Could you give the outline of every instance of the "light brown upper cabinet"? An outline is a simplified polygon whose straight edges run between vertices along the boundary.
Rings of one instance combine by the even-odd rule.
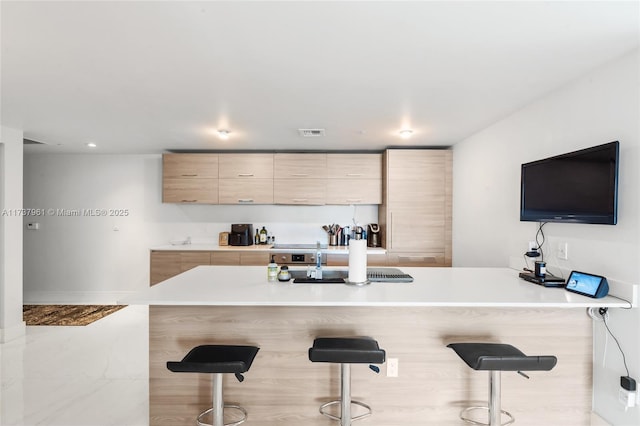
[[[432,265],[443,266],[451,266],[452,166],[452,152],[448,150],[438,150],[390,149],[384,155],[383,203],[379,209],[379,219],[385,230],[384,241],[388,254],[389,264],[424,266]]]
[[[218,154],[163,154],[163,203],[193,203],[218,204]]]
[[[219,204],[273,204],[273,177],[274,163],[273,154],[251,154],[241,153],[237,154],[219,154]]]
[[[311,205],[321,205],[326,203],[327,158],[327,154],[319,153],[308,154],[304,153],[284,154],[274,154],[274,200],[276,204]]]
[[[382,204],[382,154],[270,153],[239,153],[197,154],[164,154],[163,159],[163,202],[169,203],[318,205]]]
[[[382,204],[382,154],[327,154],[327,204],[343,205],[358,204]]]

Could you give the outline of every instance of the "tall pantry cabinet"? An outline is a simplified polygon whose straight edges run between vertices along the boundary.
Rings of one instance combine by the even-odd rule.
[[[388,255],[388,266],[451,266],[452,258],[451,228],[452,224],[452,151],[445,149],[389,149],[383,155],[383,203],[379,208],[379,221],[384,231],[383,238]]]

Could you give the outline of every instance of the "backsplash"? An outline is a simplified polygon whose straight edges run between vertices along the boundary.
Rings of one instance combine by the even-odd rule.
[[[270,235],[275,236],[275,242],[280,244],[285,243],[299,244],[304,243],[312,243],[319,241],[323,244],[329,244],[329,235],[321,228],[328,223],[337,223],[343,226],[352,226],[351,218],[343,220],[334,220],[326,222],[313,223],[269,222],[253,222],[253,232],[260,229],[264,226]],[[169,228],[173,228],[171,232],[167,233],[165,241],[157,241],[158,245],[168,244],[172,241],[182,241],[191,236],[191,244],[218,244],[218,233],[230,231],[231,223],[212,223],[200,224],[194,223],[184,224],[164,224]],[[358,223],[364,227],[369,223],[377,223],[377,207],[374,215],[362,216],[363,220],[358,219]]]

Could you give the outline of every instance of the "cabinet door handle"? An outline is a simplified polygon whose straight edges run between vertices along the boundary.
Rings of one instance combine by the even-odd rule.
[[[293,199],[292,200],[292,201],[297,202],[303,202],[308,201],[308,198],[295,198]]]
[[[309,174],[303,173],[293,173],[295,174],[291,174],[291,176],[298,177],[305,177],[309,176]]]
[[[252,203],[255,201],[252,199],[239,199],[238,202],[241,203]]]
[[[390,225],[389,229],[390,235],[389,241],[390,243],[390,249],[393,249],[394,235],[393,231],[394,229],[393,214],[394,213],[390,212],[390,219],[389,217]]]
[[[188,203],[193,203],[198,201],[197,199],[191,200],[187,200],[183,199],[182,201],[181,199],[181,202]]]
[[[180,176],[187,177],[195,177],[199,175],[197,174],[183,174]]]
[[[360,173],[359,173],[347,173],[346,176],[351,177],[359,177],[364,175]]]
[[[238,176],[241,177],[252,177],[255,175],[252,173],[239,173]]]
[[[347,199],[346,201],[350,203],[353,203],[360,202],[363,200],[361,199]]]

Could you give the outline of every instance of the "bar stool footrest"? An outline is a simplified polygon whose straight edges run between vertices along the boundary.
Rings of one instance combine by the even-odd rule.
[[[485,406],[476,406],[472,407],[468,407],[460,412],[460,419],[467,423],[475,425],[486,426],[490,426],[490,423],[483,423],[466,417],[466,414],[474,410],[482,410],[489,411],[489,407]],[[515,419],[513,415],[505,410],[501,410],[501,413],[507,416],[510,419],[506,422],[501,424],[501,426],[505,426],[514,423]]]
[[[326,408],[333,405],[340,405],[342,401],[338,400],[334,400],[326,403],[321,406],[319,410],[321,414],[331,419],[340,421],[342,417],[335,416],[323,410]],[[351,404],[360,406],[366,409],[368,411],[365,413],[351,418],[351,421],[359,420],[371,416],[372,410],[370,406],[362,402],[353,400],[352,399]]]
[[[234,422],[228,423],[224,423],[224,426],[237,426],[243,423],[247,420],[248,414],[246,410],[242,407],[237,405],[224,405],[224,409],[233,409],[238,410],[242,413],[243,417],[239,420]],[[212,414],[214,408],[209,408],[201,413],[197,418],[197,426],[214,426],[210,423],[204,423],[203,420],[204,417],[209,414]]]

